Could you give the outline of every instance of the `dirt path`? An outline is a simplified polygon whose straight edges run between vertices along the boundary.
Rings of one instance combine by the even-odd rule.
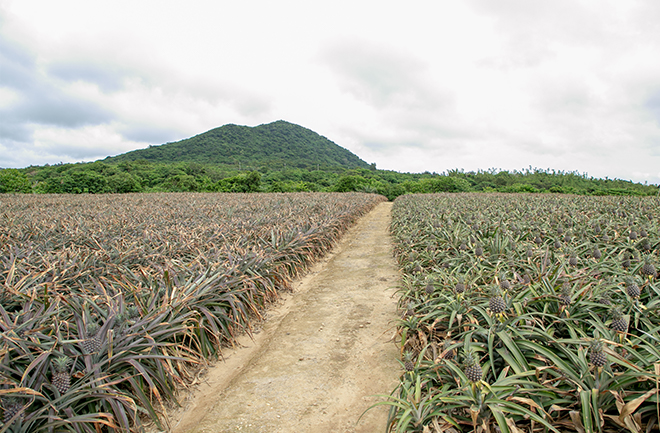
[[[241,342],[244,347],[226,355],[226,360],[211,368],[197,391],[171,426],[174,433],[231,432],[380,432],[385,430],[388,409],[383,406],[370,410],[358,421],[363,412],[378,400],[374,395],[391,393],[401,372],[396,345],[391,341],[394,333],[396,300],[393,296],[398,277],[387,230],[390,219],[391,203],[382,203],[357,223],[343,238],[332,253],[315,265],[305,277],[296,282],[293,293],[280,305],[269,311],[268,318],[254,340],[245,337]]]

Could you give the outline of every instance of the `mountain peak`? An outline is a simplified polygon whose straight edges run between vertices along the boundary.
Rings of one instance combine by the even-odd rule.
[[[283,120],[251,127],[232,124],[228,124],[180,141],[133,151],[113,157],[105,158],[109,162],[144,160],[155,162],[192,162],[230,166],[238,166],[251,169],[280,169],[285,166],[293,168],[327,168],[332,167],[355,168],[368,168],[369,164],[362,160],[353,153],[311,130]]]

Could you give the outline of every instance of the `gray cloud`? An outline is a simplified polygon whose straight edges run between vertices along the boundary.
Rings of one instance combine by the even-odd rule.
[[[36,68],[36,64],[33,56],[28,51],[9,41],[0,32],[0,64],[2,67],[0,78],[0,84],[7,87],[20,88],[30,87],[31,82],[31,78]],[[0,14],[0,25],[3,21],[2,17]]]
[[[66,93],[51,82],[48,78],[39,73],[34,56],[27,49],[9,41],[0,32],[0,62],[2,66],[2,78],[1,85],[14,91],[17,95],[16,101],[0,109],[0,139],[8,139],[18,141],[29,141],[31,136],[32,125],[37,124],[73,127],[104,122],[113,118],[110,112],[94,103]]]
[[[61,61],[56,63],[49,65],[47,69],[49,75],[60,79],[64,81],[71,82],[81,81],[96,84],[99,88],[105,92],[112,92],[120,90],[124,88],[124,82],[125,78],[137,76],[136,72],[108,63],[97,63],[89,61]]]
[[[320,54],[321,61],[328,66],[333,73],[340,88],[378,113],[379,120],[385,124],[378,128],[366,128],[362,125],[346,125],[341,130],[344,135],[355,137],[370,152],[381,152],[385,154],[394,154],[397,147],[437,151],[460,147],[458,141],[475,135],[475,131],[468,128],[459,120],[455,110],[457,96],[443,82],[442,77],[433,77],[425,61],[406,52],[368,41],[354,39],[340,41],[325,47]]]
[[[51,157],[56,157],[63,161],[89,161],[102,158],[113,153],[118,153],[115,147],[97,143],[89,143],[94,145],[92,146],[87,146],[65,143],[66,144],[56,143],[39,146],[40,152]]]
[[[554,52],[550,47],[551,43],[559,41],[564,42],[602,46],[604,37],[609,39],[607,26],[612,23],[607,8],[591,7],[583,2],[575,2],[571,0],[558,0],[551,2],[531,2],[523,0],[502,0],[495,2],[487,0],[468,0],[476,12],[492,17],[500,35],[509,35],[506,39],[513,47],[521,48],[520,56],[513,59],[528,56],[536,57],[539,50],[542,54]]]
[[[4,117],[15,122],[19,125],[33,123],[45,125],[54,125],[64,127],[75,127],[106,122],[112,119],[113,115],[107,110],[94,103],[80,99],[74,96],[70,96],[58,89],[43,85],[37,85],[33,88],[24,90],[23,94],[24,100],[7,109],[0,111]]]
[[[178,130],[165,128],[166,127],[153,127],[137,125],[131,125],[120,128],[122,135],[126,138],[133,141],[157,144],[161,144],[182,139],[182,132]]]
[[[660,89],[650,95],[644,104],[644,108],[649,112],[654,119],[656,123],[660,126]]]
[[[327,64],[336,75],[342,88],[359,99],[380,108],[396,105],[411,108],[438,109],[454,103],[449,95],[437,92],[424,77],[426,66],[423,61],[404,52],[363,40],[345,40],[326,47],[320,54],[322,61]]]
[[[15,124],[11,118],[4,117],[0,119],[0,144],[3,142],[14,142],[18,143],[22,142],[25,143],[32,139],[32,128],[25,124]],[[0,110],[0,114],[2,114],[2,110]]]

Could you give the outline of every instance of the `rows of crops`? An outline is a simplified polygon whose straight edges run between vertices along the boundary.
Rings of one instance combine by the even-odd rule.
[[[400,346],[405,370],[398,387],[384,404],[390,405],[389,431],[449,432],[614,431],[647,432],[659,430],[660,408],[658,397],[660,373],[660,285],[656,280],[660,242],[660,203],[657,198],[594,198],[573,196],[448,194],[403,196],[395,201],[391,231],[395,239],[396,256],[404,272],[401,293]]]
[[[1,432],[73,431],[92,432],[138,429],[144,420],[162,420],[168,403],[176,400],[177,391],[191,383],[208,358],[221,356],[221,349],[261,318],[263,307],[276,298],[294,276],[330,248],[343,232],[359,217],[385,198],[367,194],[166,194],[79,196],[0,196],[0,396],[2,404]]]

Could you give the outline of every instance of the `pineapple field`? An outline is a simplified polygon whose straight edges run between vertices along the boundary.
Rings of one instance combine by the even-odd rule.
[[[355,221],[385,199],[381,195],[354,193],[240,194],[193,194],[79,195],[0,195],[0,397],[3,411],[0,432],[72,431],[89,432],[140,430],[146,421],[160,425],[169,404],[177,400],[178,391],[190,385],[208,360],[222,357],[223,350],[233,344],[239,335],[251,332],[264,315],[264,308],[290,288],[291,281],[331,248]],[[645,282],[640,282],[641,300],[649,293]]]
[[[399,303],[400,315],[397,338],[404,371],[395,390],[380,405],[390,408],[387,431],[394,432],[587,432],[651,432],[660,429],[660,285],[657,280],[660,243],[660,200],[656,198],[483,194],[402,195],[394,203],[391,230],[395,245],[395,255],[403,271]]]

